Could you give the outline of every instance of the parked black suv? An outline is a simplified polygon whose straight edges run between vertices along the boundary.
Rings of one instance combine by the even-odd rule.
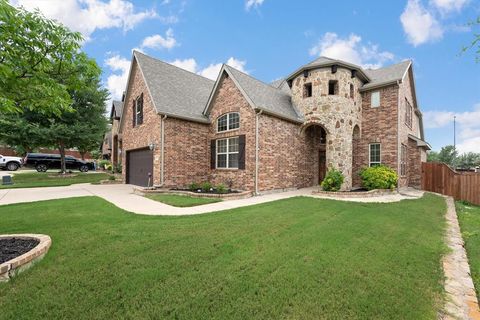
[[[39,172],[45,172],[49,169],[61,169],[61,159],[59,154],[54,154],[28,153],[24,160],[24,167],[30,167],[34,168]],[[86,172],[90,170],[94,170],[95,166],[93,162],[87,162],[76,158],[72,156],[65,156],[66,168],[68,170],[78,170],[82,172]]]

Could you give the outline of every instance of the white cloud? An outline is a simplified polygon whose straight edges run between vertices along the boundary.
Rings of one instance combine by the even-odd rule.
[[[141,48],[162,49],[170,49],[178,45],[176,40],[173,35],[173,31],[170,27],[166,32],[165,36],[164,36],[157,34],[150,36],[146,37],[143,41],[141,47]]]
[[[112,73],[109,77],[108,75],[106,86],[111,95],[111,99],[120,99],[126,87],[128,74],[130,66],[130,60],[124,58],[118,55],[113,55],[104,61],[105,65],[109,67]]]
[[[468,111],[457,113],[449,111],[428,111],[424,112],[424,124],[426,128],[441,128],[453,123],[454,116],[456,116],[456,120],[458,131],[459,142],[457,146],[459,152],[480,152],[480,120],[480,104],[476,104],[472,111]]]
[[[457,11],[457,12],[461,11],[466,4],[468,4],[469,0],[431,0],[430,2],[432,6],[436,7],[442,14],[446,14],[453,11]]]
[[[136,11],[132,3],[124,0],[110,0],[106,2],[98,0],[72,0],[50,1],[26,0],[15,0],[11,3],[16,6],[22,6],[28,10],[33,10],[37,8],[47,17],[59,21],[74,31],[81,32],[87,41],[93,32],[98,29],[121,28],[125,31],[131,30],[138,24],[146,19],[158,17],[154,10]]]
[[[248,11],[253,8],[257,8],[263,4],[264,0],[246,0],[245,5],[246,10]]]
[[[378,45],[369,43],[364,45],[360,36],[352,34],[346,38],[340,38],[336,33],[328,32],[323,35],[319,42],[309,50],[310,55],[323,56],[342,60],[356,64],[366,68],[376,68],[380,67],[385,63],[394,59],[394,54],[387,51],[379,51]]]
[[[406,33],[408,41],[415,46],[440,39],[443,35],[443,30],[440,24],[432,14],[423,7],[419,0],[408,0],[407,5],[400,18],[405,34]]]
[[[186,70],[191,72],[196,73],[197,71],[197,63],[195,59],[191,58],[187,59],[185,59],[183,60],[177,59],[169,63],[171,64]]]
[[[191,72],[196,73],[209,79],[216,80],[222,66],[222,63],[217,63],[211,64],[204,68],[199,68],[198,64],[194,58],[190,58],[182,60],[177,59],[171,62],[171,64],[184,69]],[[246,61],[241,60],[231,57],[227,60],[226,64],[238,70],[248,74],[247,69],[245,71]]]

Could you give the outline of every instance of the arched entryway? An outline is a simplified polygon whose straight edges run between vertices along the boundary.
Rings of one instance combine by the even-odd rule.
[[[305,128],[304,131],[307,138],[309,151],[310,161],[309,161],[312,171],[313,185],[317,185],[321,183],[325,177],[327,170],[327,132],[324,127],[318,124],[312,124]]]

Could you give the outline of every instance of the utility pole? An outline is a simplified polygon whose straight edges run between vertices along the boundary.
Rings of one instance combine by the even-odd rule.
[[[456,115],[454,115],[453,127],[454,127],[454,152],[456,151]]]

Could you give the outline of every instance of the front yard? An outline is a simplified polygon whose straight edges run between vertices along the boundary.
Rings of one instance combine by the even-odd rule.
[[[190,207],[219,202],[223,200],[220,199],[212,198],[199,198],[186,195],[164,194],[147,194],[146,197],[153,200],[177,207]]]
[[[64,177],[60,176],[56,171],[41,173],[37,172],[27,173],[18,173],[14,174],[12,179],[14,183],[13,185],[0,185],[0,189],[11,188],[23,188],[44,187],[67,186],[80,183],[98,183],[102,180],[105,180],[109,178],[110,174],[104,173],[87,173],[75,172],[71,175]]]
[[[88,197],[23,204],[0,206],[0,233],[43,233],[51,236],[53,244],[46,258],[8,283],[0,284],[0,319],[114,319],[118,318],[203,319],[436,319],[443,300],[443,275],[440,260],[446,248],[443,241],[445,205],[442,198],[427,194],[422,199],[386,204],[351,203],[300,197],[210,214],[179,217],[157,217],[130,214],[98,198]]]
[[[468,205],[457,201],[456,206],[459,221],[469,261],[471,274],[475,287],[478,296],[480,296],[480,206]]]

